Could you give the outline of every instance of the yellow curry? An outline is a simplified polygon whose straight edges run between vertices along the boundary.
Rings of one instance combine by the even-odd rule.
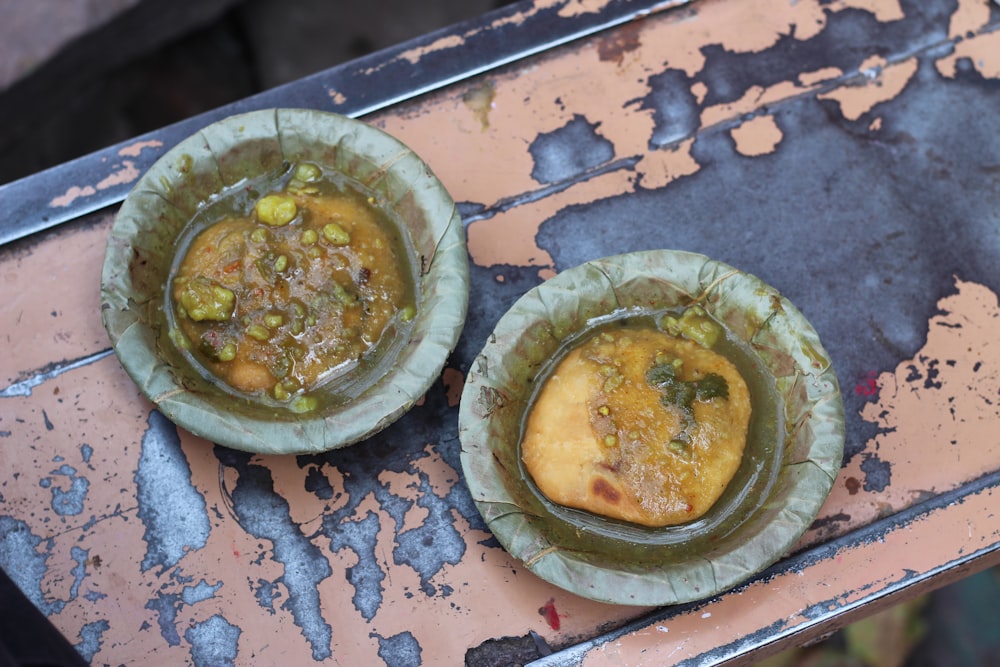
[[[240,393],[269,397],[300,412],[317,407],[309,392],[331,378],[350,372],[372,353],[389,327],[402,328],[416,315],[413,280],[402,243],[384,213],[359,193],[324,186],[321,169],[305,162],[297,166],[285,187],[258,198],[249,216],[228,215],[206,226],[190,243],[170,282],[178,329],[173,336],[217,379]]]

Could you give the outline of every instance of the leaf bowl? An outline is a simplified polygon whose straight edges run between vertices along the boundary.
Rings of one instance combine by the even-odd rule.
[[[837,376],[815,330],[797,308],[773,288],[749,274],[699,254],[670,250],[649,250],[600,259],[566,270],[524,294],[502,317],[468,372],[461,400],[459,419],[462,467],[474,502],[498,541],[537,576],[570,592],[603,602],[632,605],[666,605],[700,600],[738,585],[788,553],[817,516],[840,469],[844,445],[844,412]],[[637,317],[647,313],[681,309],[697,303],[726,328],[729,336],[749,350],[748,378],[754,412],[740,468],[712,509],[694,522],[663,528],[648,528],[557,505],[538,491],[520,459],[520,440],[533,396],[557,360],[581,335],[612,318]]]
[[[412,407],[438,377],[462,330],[468,306],[469,271],[464,229],[453,200],[427,165],[404,144],[373,126],[334,113],[299,109],[266,109],[229,117],[207,126],[166,152],[138,181],[119,210],[109,235],[101,283],[102,317],[117,357],[141,391],[166,417],[195,434],[230,448],[269,454],[322,452],[358,442],[386,427]],[[213,200],[302,162],[312,163],[345,179],[384,209],[405,238],[417,296],[416,314],[408,334],[367,371],[358,391],[346,398],[325,387],[318,388],[319,408],[301,414],[227,389],[190,361],[171,337],[166,289],[181,237],[195,215]]]

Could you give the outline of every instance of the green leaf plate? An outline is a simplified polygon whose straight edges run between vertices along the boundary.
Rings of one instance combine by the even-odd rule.
[[[840,469],[844,444],[844,414],[837,376],[815,330],[794,305],[756,277],[699,254],[669,250],[651,250],[595,260],[563,272],[526,293],[504,314],[468,373],[461,400],[459,424],[465,478],[478,509],[501,544],[542,579],[587,598],[616,604],[663,605],[700,600],[738,585],[788,553],[816,517]],[[607,519],[554,504],[539,492],[522,465],[519,446],[523,421],[546,370],[581,332],[608,318],[681,308],[697,303],[725,325],[751,361],[746,371],[753,395],[754,414],[741,467],[718,502],[701,519],[679,526],[655,529]]]
[[[120,208],[108,239],[101,288],[102,318],[119,360],[139,388],[166,417],[192,432],[222,445],[251,452],[272,454],[319,452],[349,445],[376,433],[408,411],[438,377],[463,328],[468,304],[469,270],[464,228],[452,198],[426,164],[400,141],[367,124],[332,113],[295,109],[267,109],[229,117],[202,129],[167,152],[143,175]],[[226,392],[192,366],[170,340],[164,305],[164,291],[175,252],[175,241],[199,208],[223,190],[281,170],[283,164],[308,161],[348,176],[391,209],[409,237],[421,300],[410,337],[377,371],[383,375],[348,402],[330,401],[316,411],[300,415]]]

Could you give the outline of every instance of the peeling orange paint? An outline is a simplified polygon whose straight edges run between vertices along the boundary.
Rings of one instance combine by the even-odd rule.
[[[162,141],[156,140],[149,140],[145,141],[140,141],[131,143],[123,147],[118,151],[118,155],[124,157],[138,157],[142,151],[148,148],[160,148],[164,145]]]
[[[562,6],[558,12],[558,16],[565,18],[587,14],[598,13],[608,4],[608,0],[562,0]]]
[[[796,40],[806,40],[818,34],[826,24],[826,13],[818,0],[788,3],[754,3],[750,2],[732,3],[722,11],[717,2],[698,5],[702,18],[698,26],[702,34],[698,35],[698,41],[705,43],[720,43],[732,52],[759,52],[775,45],[782,36],[794,35]],[[719,14],[706,20],[705,11]]]
[[[97,189],[101,190],[118,185],[126,184],[134,181],[138,179],[141,173],[133,161],[125,160],[120,168],[114,171],[102,180],[97,183]]]
[[[766,115],[755,117],[732,129],[730,133],[734,141],[737,152],[743,155],[752,157],[769,154],[775,151],[783,136],[773,116]]]
[[[400,58],[409,62],[412,64],[416,64],[426,55],[432,52],[445,50],[459,46],[465,42],[465,38],[455,35],[450,35],[437,40],[423,48],[415,49],[400,54]]]
[[[856,120],[879,104],[894,98],[902,92],[916,72],[919,64],[915,57],[893,65],[886,65],[884,59],[876,56],[868,59],[859,68],[864,80],[856,85],[841,87],[831,91],[817,95],[817,99],[829,99],[838,102],[843,116],[849,120]]]
[[[113,171],[95,185],[72,186],[63,194],[52,199],[48,204],[52,207],[68,207],[79,198],[92,196],[99,191],[118,185],[130,183],[138,179],[141,173],[132,160],[124,160],[120,167]],[[125,147],[122,151],[131,150],[131,147]],[[137,151],[143,150],[140,146]]]
[[[709,127],[722,122],[733,120],[762,107],[767,107],[780,101],[803,93],[803,89],[794,83],[785,81],[766,88],[759,86],[753,86],[746,91],[742,98],[733,102],[706,107],[701,114],[701,127]]]
[[[678,178],[696,173],[700,167],[691,152],[694,142],[694,137],[682,142],[675,147],[650,152],[644,156],[636,166],[636,171],[639,176],[638,182],[641,187],[648,189],[654,189],[666,186]]]
[[[426,111],[412,107],[390,115],[378,115],[374,121],[431,160],[439,177],[458,200],[478,202],[488,207],[504,199],[538,189],[538,184],[525,177],[532,173],[532,157],[527,149],[538,132],[551,132],[571,121],[574,109],[588,108],[587,120],[600,126],[600,134],[613,144],[616,158],[640,156],[634,174],[603,176],[584,188],[574,186],[520,213],[516,208],[470,224],[469,241],[472,260],[481,265],[509,264],[551,268],[552,258],[534,243],[533,227],[563,207],[600,197],[604,187],[589,191],[595,182],[621,183],[626,193],[638,187],[664,187],[679,176],[693,174],[699,167],[690,155],[691,137],[681,137],[674,152],[647,150],[655,125],[652,110],[635,104],[651,91],[651,77],[662,72],[664,62],[693,76],[704,66],[703,45],[716,42],[733,53],[766,49],[783,36],[805,39],[824,27],[827,14],[851,7],[849,2],[826,8],[817,0],[794,3],[733,3],[722,0],[705,0],[697,5],[697,21],[684,11],[665,14],[656,21],[638,23],[627,43],[637,44],[634,61],[603,60],[599,38],[540,66],[492,77],[494,92],[487,129],[476,115],[452,113],[480,83],[442,94]],[[837,68],[823,68],[765,88],[753,87],[734,102],[707,107],[701,113],[701,128],[735,120],[763,105],[773,105],[812,92],[843,75]],[[877,79],[855,90],[834,89],[823,94],[840,102],[847,114],[859,114],[898,93],[916,69],[916,60],[878,70]],[[463,161],[447,157],[455,145],[439,143],[441,138],[457,131],[481,136],[467,147]],[[615,77],[594,77],[595,68],[618,67]],[[703,101],[709,90],[700,81],[692,86],[692,94]],[[892,6],[879,16],[896,17]],[[645,31],[656,29],[656,37],[643,38]],[[865,67],[871,68],[883,64],[872,59]]]
[[[889,22],[899,20],[905,18],[905,14],[898,0],[839,0],[831,4],[833,11],[841,11],[848,8],[861,9],[869,12],[874,15],[877,20],[881,22]]]
[[[700,81],[695,83],[691,87],[691,91],[699,105],[702,104],[708,92],[708,88],[707,85]]]
[[[595,200],[618,195],[623,191],[631,191],[634,186],[634,173],[626,170],[617,170],[601,175],[540,200],[533,201],[497,214],[492,218],[471,223],[467,228],[469,252],[472,261],[481,266],[509,264],[550,269],[554,267],[554,262],[549,253],[536,245],[535,238],[539,223],[553,216],[561,210],[579,201],[579,191],[583,191]],[[662,155],[667,156],[668,151],[659,151]]]
[[[1000,467],[1000,445],[994,436],[1000,411],[991,401],[1000,393],[1000,347],[994,334],[1000,313],[996,294],[981,285],[956,279],[957,293],[938,301],[940,313],[929,321],[926,343],[914,358],[900,362],[893,371],[880,373],[871,383],[878,398],[867,404],[859,417],[877,426],[879,434],[842,471],[819,517],[836,514],[851,506],[850,524],[859,525],[903,509],[922,499],[924,493],[940,493]],[[884,466],[891,471],[894,483],[883,488],[868,477],[867,468]],[[947,460],[946,466],[927,466],[927,460]],[[819,537],[813,533],[802,542],[809,545]]]
[[[73,186],[68,189],[65,194],[59,196],[54,198],[49,202],[49,206],[54,207],[69,207],[77,198],[92,196],[98,191],[92,186],[88,185],[86,186]]]
[[[815,71],[799,73],[798,80],[803,86],[811,88],[819,84],[837,79],[843,75],[843,71],[839,68],[833,67],[827,67]]]
[[[428,54],[436,51],[445,50],[465,43],[468,39],[485,30],[496,29],[511,25],[516,26],[522,24],[526,19],[551,6],[557,6],[566,0],[537,0],[530,8],[495,20],[488,26],[474,28],[461,35],[452,35],[441,39],[429,45],[409,50],[398,55],[394,60],[381,64],[369,71],[377,70],[397,60],[403,60],[415,64]]]
[[[951,54],[936,61],[935,65],[941,75],[953,79],[957,74],[957,62],[962,59],[968,59],[971,64],[985,79],[1000,79],[1000,31],[975,36],[958,43]]]
[[[960,38],[976,32],[988,23],[990,16],[990,5],[989,0],[958,0],[958,5],[950,20],[949,27],[949,36],[953,38]]]

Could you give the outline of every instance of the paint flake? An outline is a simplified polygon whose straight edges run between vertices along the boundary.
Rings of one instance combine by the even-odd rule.
[[[86,186],[72,186],[62,195],[54,198],[49,202],[49,206],[54,207],[69,207],[73,202],[82,197],[88,197],[94,195],[98,191],[92,186],[88,185]]]
[[[773,153],[781,141],[783,134],[772,115],[756,116],[730,131],[735,144],[736,151],[744,156],[753,157]]]
[[[163,142],[159,140],[148,140],[144,141],[139,141],[131,143],[123,147],[118,151],[118,155],[122,157],[139,157],[143,150],[148,149],[155,149],[163,147]]]
[[[831,91],[817,95],[817,99],[834,101],[839,104],[842,115],[849,120],[857,120],[881,103],[891,100],[901,93],[916,73],[919,65],[918,59],[914,58],[892,65],[884,66],[884,61],[879,58],[873,58],[864,62],[859,71],[865,76],[865,84],[853,86],[843,86]]]

